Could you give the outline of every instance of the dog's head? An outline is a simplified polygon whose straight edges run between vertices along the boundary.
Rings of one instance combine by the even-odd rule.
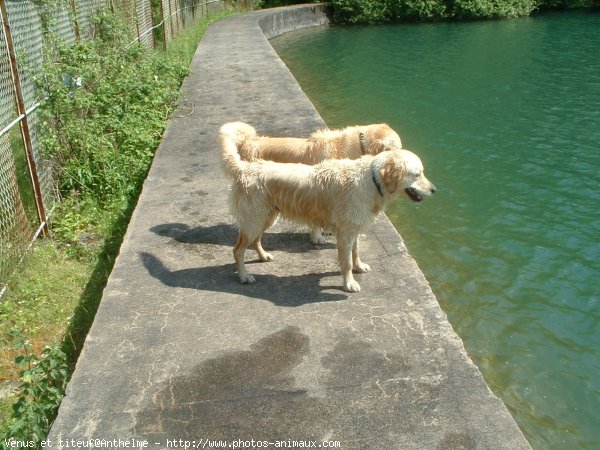
[[[378,173],[374,173],[374,181],[377,174],[382,188],[388,195],[395,196],[403,191],[410,199],[416,202],[422,201],[425,197],[433,194],[436,190],[436,186],[425,177],[423,165],[419,157],[415,154],[407,150],[399,150],[382,153],[374,160],[375,169]]]
[[[402,149],[402,143],[398,134],[387,124],[371,124],[373,125],[359,126],[357,128],[362,154],[368,154],[375,155],[384,151],[398,150]]]

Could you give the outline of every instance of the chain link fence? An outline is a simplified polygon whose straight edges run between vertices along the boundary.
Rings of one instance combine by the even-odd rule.
[[[14,0],[0,0],[0,257],[0,298],[8,280],[31,244],[40,234],[46,234],[49,215],[59,198],[53,173],[53,162],[46,159],[40,154],[39,145],[37,108],[44,102],[35,88],[34,80],[39,74],[44,56],[44,25],[68,43],[89,39],[94,35],[94,18],[99,9],[107,7],[126,14],[132,25],[138,44],[151,49],[160,46],[166,50],[169,44],[187,25],[191,25],[224,7],[224,0],[51,0],[46,1]]]

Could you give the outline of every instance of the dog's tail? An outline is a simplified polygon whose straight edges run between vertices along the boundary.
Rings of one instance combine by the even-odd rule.
[[[220,128],[219,132],[222,151],[222,160],[224,171],[230,176],[235,176],[241,168],[242,164],[240,153],[240,146],[248,139],[256,136],[256,132],[254,128],[242,122],[230,122],[225,124]]]

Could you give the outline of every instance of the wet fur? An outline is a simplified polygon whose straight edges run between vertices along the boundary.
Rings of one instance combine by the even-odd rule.
[[[406,191],[413,200],[419,201],[426,195],[431,195],[436,187],[425,177],[420,159],[413,153],[406,150],[385,151],[375,155],[367,155],[358,159],[326,160],[313,166],[295,163],[282,163],[262,160],[244,161],[238,150],[238,144],[227,124],[220,129],[223,169],[232,180],[230,195],[230,207],[239,229],[239,237],[233,252],[241,283],[255,283],[254,277],[248,273],[244,262],[245,250],[253,244],[261,261],[272,261],[273,257],[262,248],[261,241],[262,234],[273,224],[279,215],[306,225],[332,230],[337,240],[338,258],[343,278],[343,289],[350,292],[358,292],[361,288],[352,275],[353,271],[361,273],[370,271],[370,267],[359,259],[358,236],[371,224],[387,202]]]
[[[357,159],[364,155],[375,155],[383,151],[402,149],[401,138],[388,124],[375,124],[360,126],[351,126],[340,130],[323,129],[312,133],[308,138],[276,137],[259,136],[253,127],[243,122],[231,122],[224,125],[221,129],[221,134],[226,134],[235,142],[240,156],[242,160],[251,161],[260,159],[283,163],[301,163],[311,165],[317,164],[328,159]],[[326,243],[320,228],[315,227],[310,231],[311,241],[316,244],[322,244]]]
[[[328,159],[355,159],[367,154],[375,155],[383,151],[401,149],[402,145],[399,135],[390,127],[386,124],[376,124],[361,126],[353,126],[338,130],[324,129],[312,133],[308,138],[276,137],[259,136],[253,127],[242,122],[232,122],[224,125],[221,130],[235,138],[241,158],[247,160],[261,159],[285,163],[300,163],[313,165]]]

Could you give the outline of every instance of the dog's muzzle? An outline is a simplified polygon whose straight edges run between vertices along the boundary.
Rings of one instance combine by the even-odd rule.
[[[432,185],[432,186],[426,194],[412,187],[406,188],[405,191],[409,197],[411,199],[416,202],[420,202],[424,200],[425,195],[431,195],[436,192],[436,187]]]

